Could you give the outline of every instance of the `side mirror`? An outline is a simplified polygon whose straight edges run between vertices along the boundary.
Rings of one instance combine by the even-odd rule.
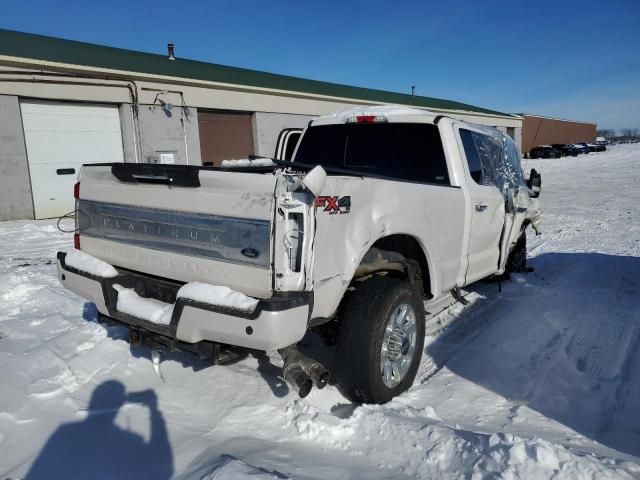
[[[538,198],[540,194],[541,190],[541,174],[536,171],[535,169],[531,169],[530,175],[527,181],[527,185],[531,192],[530,195],[533,198]]]

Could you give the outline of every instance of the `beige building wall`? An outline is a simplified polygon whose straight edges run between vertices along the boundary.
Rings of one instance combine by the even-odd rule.
[[[25,99],[113,104],[119,107],[125,162],[144,162],[156,157],[160,153],[175,153],[176,163],[201,165],[202,141],[199,132],[199,112],[246,112],[252,116],[247,128],[253,137],[253,153],[269,156],[273,154],[278,133],[282,128],[305,126],[310,118],[360,105],[369,105],[375,102],[324,95],[189,79],[52,62],[0,55],[0,94],[17,106]],[[461,120],[498,127],[514,135],[516,143],[520,145],[521,118],[517,116],[431,108],[432,112]],[[32,218],[31,187],[28,181],[18,183],[25,195],[15,196],[6,204],[11,213],[0,212],[0,220],[11,218]],[[16,126],[18,133],[23,125],[18,108],[13,108],[0,124]],[[24,154],[10,161],[12,171],[18,168],[27,171],[27,158]]]
[[[305,93],[217,83],[213,82],[88,67],[14,58],[0,55],[0,94],[15,95],[24,97],[97,102],[131,103],[133,95],[140,104],[157,105],[160,98],[169,103],[197,108],[294,114],[317,116],[359,105],[367,105],[375,102]],[[453,110],[431,109],[432,112],[486,125],[517,128],[522,126],[521,117]],[[55,76],[55,72],[73,76]],[[105,80],[97,80],[96,76],[104,76]],[[38,74],[44,70],[49,70],[49,73]]]

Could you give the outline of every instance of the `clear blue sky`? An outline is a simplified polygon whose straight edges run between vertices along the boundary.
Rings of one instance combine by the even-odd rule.
[[[0,27],[149,52],[165,53],[167,41],[176,43],[176,56],[339,83],[405,92],[414,84],[418,94],[462,101],[503,111],[533,113],[599,122],[600,128],[640,127],[640,0],[576,1],[552,0],[524,1],[465,0],[451,1],[329,1],[270,2],[246,0],[172,1],[111,0],[102,2],[86,0],[3,0],[1,4]]]

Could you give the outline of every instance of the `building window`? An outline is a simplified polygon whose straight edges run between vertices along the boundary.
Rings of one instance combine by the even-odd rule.
[[[507,132],[506,132],[509,137],[515,141],[515,127],[507,127]]]

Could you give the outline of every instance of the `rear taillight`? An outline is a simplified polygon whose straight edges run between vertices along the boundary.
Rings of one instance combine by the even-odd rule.
[[[346,123],[370,124],[373,123],[384,123],[388,122],[388,117],[381,115],[359,115],[355,116],[351,116],[346,118]]]
[[[75,233],[74,236],[74,248],[79,250],[80,248],[80,235],[77,233]]]
[[[78,181],[74,186],[74,197],[76,200],[80,198],[80,184]]]
[[[374,122],[376,117],[373,115],[360,115],[362,116],[357,116],[356,119],[357,123],[372,123]]]

